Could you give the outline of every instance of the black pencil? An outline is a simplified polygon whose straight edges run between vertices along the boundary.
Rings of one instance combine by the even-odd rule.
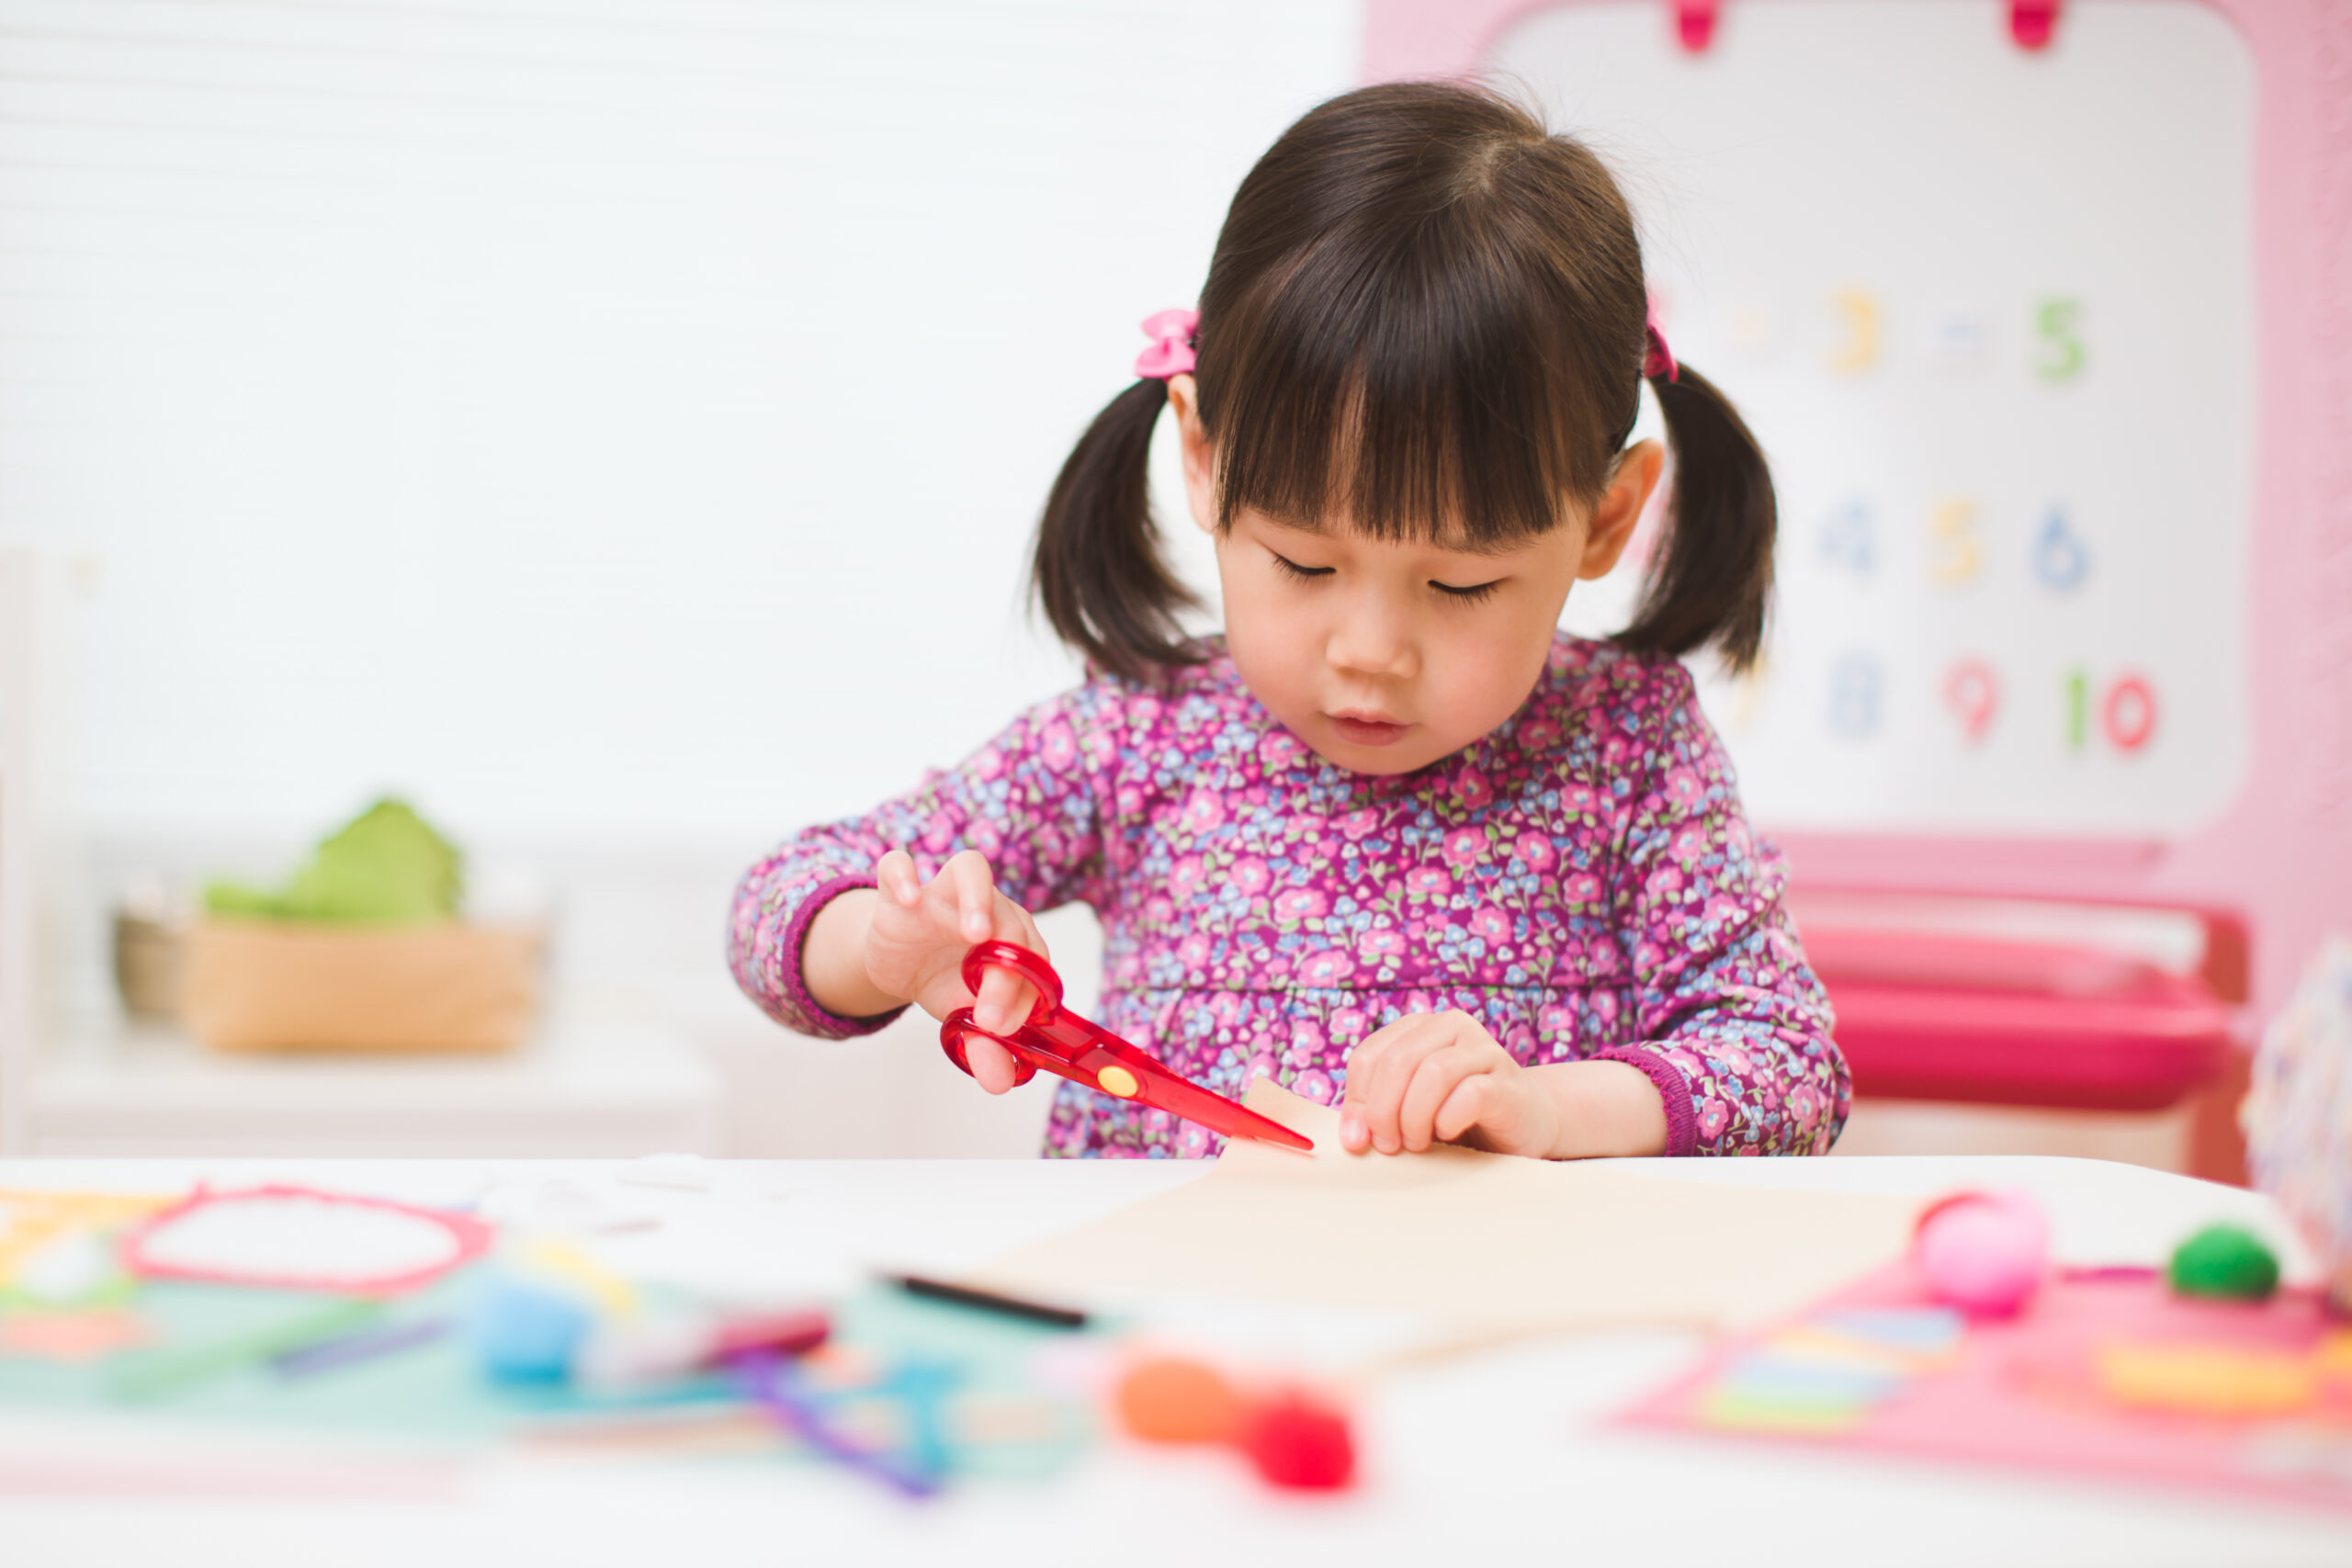
[[[1086,1312],[1018,1298],[916,1275],[889,1275],[890,1280],[910,1294],[1067,1328],[1085,1327],[1089,1320]]]

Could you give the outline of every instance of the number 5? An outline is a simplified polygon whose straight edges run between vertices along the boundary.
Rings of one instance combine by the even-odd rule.
[[[1975,528],[1976,505],[1972,500],[1957,498],[1939,502],[1931,515],[1930,533],[1934,541],[1929,564],[1930,576],[1939,584],[1955,588],[1975,579],[1983,564],[1983,548]]]
[[[2044,350],[2033,367],[2036,377],[2053,385],[2073,380],[2083,372],[2087,355],[2077,328],[2082,307],[2078,299],[2055,297],[2041,301],[2036,311],[2036,332]]]

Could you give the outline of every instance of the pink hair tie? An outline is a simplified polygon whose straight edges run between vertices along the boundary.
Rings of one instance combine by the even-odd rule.
[[[1156,313],[1141,322],[1141,330],[1155,341],[1135,361],[1135,374],[1141,378],[1166,379],[1173,376],[1193,373],[1197,362],[1193,342],[1200,321],[1197,310],[1173,309]]]
[[[1671,383],[1679,380],[1679,366],[1670,350],[1658,321],[1656,310],[1652,307],[1645,321],[1646,346],[1642,373],[1646,379],[1663,377]]]

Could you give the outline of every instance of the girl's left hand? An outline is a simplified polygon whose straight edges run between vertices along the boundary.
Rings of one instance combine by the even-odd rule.
[[[1464,1011],[1408,1015],[1372,1034],[1351,1054],[1340,1120],[1340,1141],[1351,1153],[1372,1147],[1385,1154],[1426,1150],[1433,1141],[1464,1142],[1496,1152],[1543,1157],[1554,1155],[1560,1133],[1558,1106],[1532,1069],[1521,1066],[1477,1021]]]

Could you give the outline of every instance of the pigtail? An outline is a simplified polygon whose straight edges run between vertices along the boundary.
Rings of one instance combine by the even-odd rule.
[[[1673,460],[1673,479],[1663,545],[1651,562],[1637,615],[1616,640],[1628,648],[1682,655],[1712,643],[1733,672],[1744,672],[1753,666],[1760,650],[1772,583],[1778,506],[1765,457],[1749,428],[1718,388],[1685,365],[1649,378],[1663,414]]]
[[[1033,557],[1032,591],[1055,631],[1065,642],[1112,672],[1139,680],[1164,667],[1197,663],[1202,656],[1180,626],[1176,615],[1198,601],[1170,572],[1159,554],[1148,491],[1148,457],[1153,430],[1168,392],[1165,379],[1142,377],[1105,406],[1078,442],[1055,481],[1039,525]]]

